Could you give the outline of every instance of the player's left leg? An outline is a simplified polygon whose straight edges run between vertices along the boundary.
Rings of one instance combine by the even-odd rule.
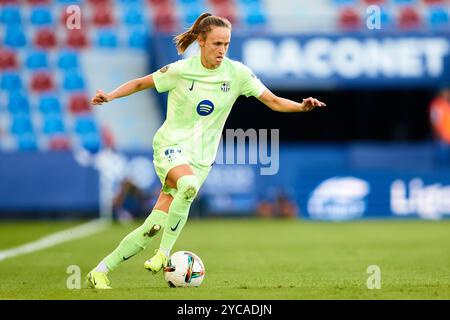
[[[169,208],[168,216],[165,229],[162,236],[160,249],[156,251],[155,256],[145,262],[144,267],[154,273],[158,272],[162,267],[166,266],[171,249],[178,238],[187,220],[190,207],[198,192],[200,185],[199,179],[198,179],[190,165],[184,164],[173,168],[167,173],[166,185],[172,188],[176,186],[177,191],[173,200]]]

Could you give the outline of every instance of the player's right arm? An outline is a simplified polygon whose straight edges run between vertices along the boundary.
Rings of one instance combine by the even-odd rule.
[[[125,83],[109,93],[100,90],[96,90],[96,94],[92,100],[92,105],[100,105],[106,102],[109,102],[115,99],[130,95],[145,89],[155,88],[159,93],[168,91],[176,87],[181,71],[183,68],[183,60],[178,60],[178,61],[167,65],[147,76],[129,81]]]
[[[128,81],[109,93],[107,93],[101,90],[97,90],[95,95],[91,102],[94,105],[100,105],[104,103],[109,102],[115,99],[130,95],[145,89],[155,88],[155,85],[152,74],[139,78]]]

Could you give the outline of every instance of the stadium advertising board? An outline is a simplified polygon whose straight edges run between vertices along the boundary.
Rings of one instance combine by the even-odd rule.
[[[321,182],[305,197],[297,200],[304,202],[304,216],[315,220],[332,220],[336,221],[363,218],[391,217],[396,218],[418,218],[436,220],[450,217],[450,175],[424,174],[400,175],[393,172],[385,172],[380,177],[372,175],[357,174],[352,176],[337,176],[317,180]]]
[[[391,86],[402,87],[433,87],[448,84],[450,77],[450,39],[446,36],[431,35],[373,36],[352,35],[346,36],[313,35],[303,36],[289,36],[259,36],[255,37],[233,36],[228,54],[230,58],[241,61],[252,69],[259,78],[273,89],[291,89],[333,87],[387,87]],[[155,39],[156,50],[154,55],[156,66],[164,65],[178,59],[170,37],[160,37]],[[196,53],[194,49],[187,52],[187,56]]]
[[[377,159],[369,159],[370,163],[364,163],[366,158],[357,152],[335,148],[331,146],[320,148],[292,148],[280,146],[280,167],[278,173],[271,175],[262,175],[260,169],[263,164],[215,164],[202,188],[200,194],[206,202],[207,210],[210,214],[229,214],[233,215],[254,214],[261,200],[274,201],[278,191],[286,192],[290,200],[298,206],[298,216],[303,219],[324,220],[345,220],[371,218],[417,218],[437,220],[450,217],[450,170],[436,170],[423,158],[414,163],[414,160],[401,158],[402,150],[386,152]],[[97,215],[100,207],[101,191],[105,188],[102,183],[105,177],[101,170],[97,170],[94,166],[83,164],[70,153],[23,153],[0,155],[0,164],[2,179],[0,183],[0,210],[5,212],[32,211],[38,213],[84,211]],[[140,178],[146,170],[153,170],[151,166],[142,162],[151,161],[151,154],[138,157],[134,155],[124,155],[130,165],[122,171],[131,177],[133,167]],[[391,163],[374,168],[372,162],[387,163],[386,159],[395,155],[404,163],[409,162],[409,168],[397,168]],[[151,180],[144,182],[149,191],[160,187],[160,183],[153,172],[145,175]],[[28,164],[31,156],[33,163],[32,169]],[[60,170],[55,172],[55,162]],[[422,153],[423,149],[417,149],[416,153]],[[115,185],[119,184],[120,180],[116,180]]]

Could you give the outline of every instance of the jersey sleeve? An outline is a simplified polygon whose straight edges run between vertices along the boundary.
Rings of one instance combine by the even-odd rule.
[[[180,60],[173,63],[167,65],[156,71],[152,74],[155,85],[156,90],[160,93],[164,92],[169,91],[175,88],[180,77],[181,73],[181,65],[182,61]]]
[[[239,62],[238,75],[240,82],[240,95],[244,95],[247,97],[253,96],[258,98],[263,92],[266,88],[262,83],[255,75],[250,68],[240,63]]]

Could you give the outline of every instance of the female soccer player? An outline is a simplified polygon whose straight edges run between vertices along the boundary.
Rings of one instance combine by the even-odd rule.
[[[107,273],[113,270],[123,261],[127,260],[146,248],[158,231],[163,230],[160,248],[155,251],[155,255],[144,263],[145,268],[155,273],[167,266],[170,252],[186,222],[191,204],[208,174],[214,161],[225,122],[236,99],[241,95],[254,96],[274,111],[285,112],[304,112],[326,105],[311,96],[299,103],[276,96],[264,86],[246,66],[225,56],[230,43],[231,33],[231,23],[224,18],[203,13],[187,31],[178,35],[174,39],[179,55],[186,51],[189,45],[197,40],[201,51],[200,55],[174,62],[147,76],[129,81],[108,94],[98,90],[92,101],[92,105],[100,105],[118,98],[130,95],[145,89],[155,88],[159,93],[169,91],[168,98],[167,118],[155,135],[153,142],[155,170],[162,184],[162,190],[153,210],[143,224],[124,238],[116,249],[99,263],[87,276],[87,282],[91,287],[99,289],[110,289]]]

